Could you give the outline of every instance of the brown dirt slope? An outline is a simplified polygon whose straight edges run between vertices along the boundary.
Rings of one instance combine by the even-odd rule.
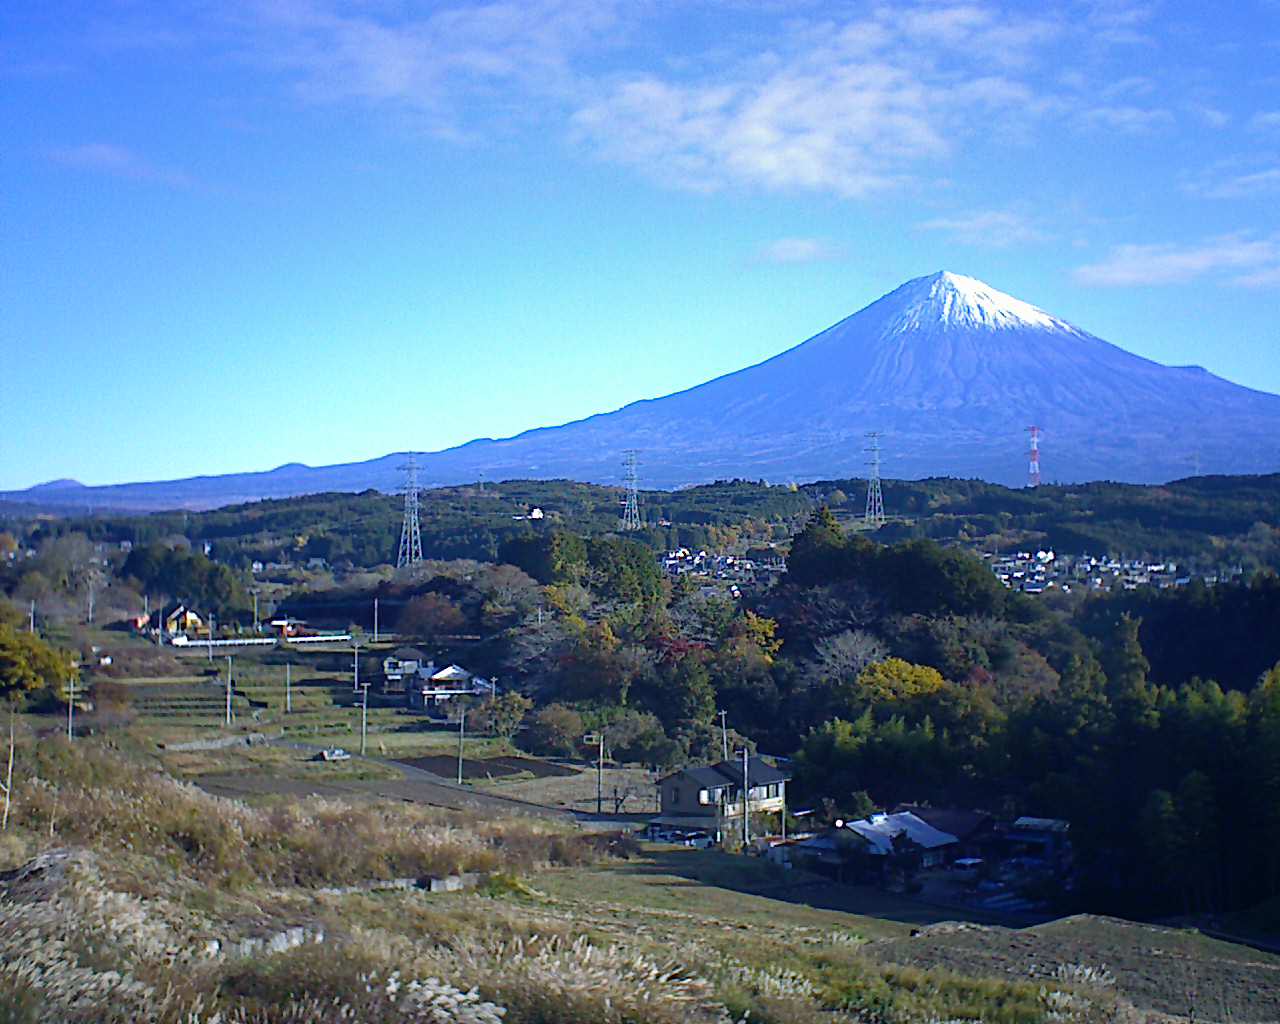
[[[1079,915],[1021,930],[961,924],[945,924],[918,930],[909,938],[873,943],[866,952],[884,962],[923,968],[943,968],[960,973],[1018,978],[1080,975],[1087,971],[1114,979],[1115,991],[1140,1009],[1198,1020],[1262,1023],[1280,1020],[1280,957],[1212,939],[1193,931],[1174,930],[1097,916]]]

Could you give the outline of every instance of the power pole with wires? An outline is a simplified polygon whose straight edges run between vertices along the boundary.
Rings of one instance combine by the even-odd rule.
[[[232,656],[227,655],[227,673],[225,695],[225,725],[230,728],[233,718],[232,709]]]
[[[358,692],[360,687],[359,674],[359,653],[360,643],[358,639],[353,638],[352,642],[353,650],[353,693]]]
[[[364,683],[362,689],[363,693],[362,706],[361,738],[360,755],[365,757],[367,746],[367,714],[368,706],[367,702],[369,683]]]
[[[745,854],[749,848],[750,836],[749,802],[749,795],[750,791],[748,774],[749,768],[749,752],[745,745],[742,750],[743,764],[743,790],[742,795],[743,805],[742,809],[743,813],[743,853]]]
[[[72,741],[74,734],[74,729],[73,722],[76,694],[76,679],[72,675],[68,680],[67,688],[68,690],[68,711],[67,734],[68,741]]]
[[[286,713],[292,712],[291,701],[291,663],[286,663],[286,675],[285,684],[286,694],[285,709]]]
[[[729,752],[727,734],[727,710],[719,710],[719,716],[721,720],[723,761],[728,763],[729,757]]]
[[[624,473],[625,495],[623,501],[624,509],[620,528],[625,531],[632,531],[642,529],[642,523],[639,510],[637,458],[638,452],[634,449],[627,449],[624,453]]]
[[[871,528],[877,529],[885,525],[885,517],[881,484],[881,454],[880,439],[883,435],[881,431],[869,431],[865,435],[869,443],[865,451],[871,456],[867,463],[870,469],[868,484],[865,514],[864,519]]]
[[[404,499],[402,531],[397,559],[397,569],[401,569],[420,563],[423,558],[419,522],[419,493],[416,458],[414,453],[409,453],[406,463],[400,467],[405,473]]]
[[[457,765],[457,782],[460,786],[463,782],[463,773],[464,765],[463,760],[464,750],[465,720],[466,708],[461,706],[459,717],[459,743]]]

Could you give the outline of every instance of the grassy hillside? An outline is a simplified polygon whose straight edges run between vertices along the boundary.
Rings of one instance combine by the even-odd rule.
[[[816,908],[823,885],[754,860],[703,851],[642,848],[610,836],[580,832],[562,820],[507,813],[458,813],[402,801],[266,800],[252,806],[215,797],[170,776],[147,736],[135,730],[69,744],[54,733],[37,738],[19,727],[13,812],[0,847],[0,1021],[340,1021],[524,1022],[929,1021],[1126,1021],[1191,1018],[1260,1021],[1275,1015],[1279,961],[1212,942],[1190,949],[1178,933],[1093,922],[1030,931],[930,927],[914,939],[911,925],[939,920],[938,910],[886,895],[847,890],[869,913]],[[484,882],[472,892],[370,891],[367,882],[461,870],[481,872]],[[240,769],[271,773],[269,759]]]

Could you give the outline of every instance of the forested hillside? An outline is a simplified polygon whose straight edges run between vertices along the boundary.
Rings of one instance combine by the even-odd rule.
[[[1197,477],[1157,487],[1100,483],[1015,489],[973,480],[884,481],[885,506],[890,520],[879,536],[886,541],[927,538],[995,551],[1040,546],[1067,552],[1178,559],[1208,569],[1226,565],[1280,568],[1280,475],[1237,477]],[[92,539],[139,544],[182,538],[188,543],[209,542],[213,558],[243,568],[251,562],[322,558],[333,564],[366,568],[395,561],[401,526],[401,498],[367,490],[360,494],[322,494],[229,507],[210,512],[58,517],[0,505],[0,520],[32,547],[58,536],[80,532]],[[646,526],[632,536],[656,551],[682,547],[728,550],[785,541],[817,505],[828,505],[846,526],[857,526],[864,506],[865,480],[847,479],[792,486],[738,480],[674,491],[642,491],[641,510]],[[546,528],[564,528],[590,536],[618,529],[621,489],[563,481],[508,481],[502,483],[430,490],[422,495],[422,538],[426,557],[494,560],[505,541]],[[544,518],[527,518],[537,508]]]

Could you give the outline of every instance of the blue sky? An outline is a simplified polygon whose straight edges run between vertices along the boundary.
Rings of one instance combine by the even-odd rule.
[[[1215,5],[1134,0],[855,3],[548,0],[483,4],[301,1],[19,3],[0,10],[0,236],[5,266],[0,278],[0,489],[66,476],[101,483],[358,460],[410,448],[426,450],[568,420],[683,388],[763,359],[810,336],[908,279],[944,268],[978,277],[1126,348],[1166,363],[1197,363],[1242,384],[1280,391],[1280,0]]]

